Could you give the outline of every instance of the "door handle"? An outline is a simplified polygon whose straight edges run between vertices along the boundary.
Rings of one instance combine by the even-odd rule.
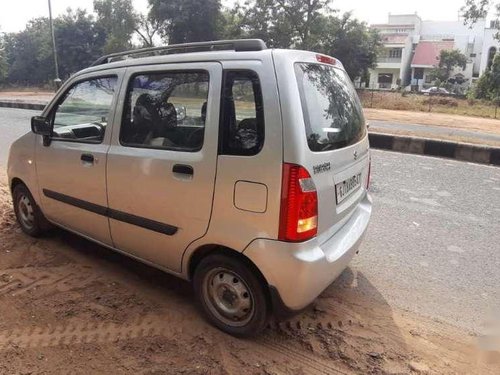
[[[93,155],[85,153],[81,155],[81,161],[86,163],[90,163],[93,164],[95,160]]]
[[[192,166],[179,164],[175,164],[177,165],[174,165],[172,170],[174,174],[175,173],[180,174],[191,175],[191,177],[194,173]]]

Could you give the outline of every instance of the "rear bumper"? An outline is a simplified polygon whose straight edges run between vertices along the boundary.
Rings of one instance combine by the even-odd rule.
[[[307,306],[342,273],[357,251],[367,229],[372,209],[371,199],[368,194],[359,204],[346,223],[331,237],[323,243],[319,245],[317,238],[301,243],[290,243],[273,240],[257,239],[248,246],[244,253],[260,270],[270,286],[273,303],[278,311],[278,315],[285,315],[294,311],[299,311]]]

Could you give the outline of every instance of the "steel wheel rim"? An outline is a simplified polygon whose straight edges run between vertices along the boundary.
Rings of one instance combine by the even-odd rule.
[[[241,277],[236,273],[225,268],[219,267],[211,270],[206,274],[203,280],[203,297],[210,311],[222,322],[227,325],[235,327],[240,327],[246,325],[253,317],[255,312],[254,299],[249,287]]]
[[[22,226],[29,230],[33,229],[35,220],[34,215],[34,211],[33,206],[30,200],[27,196],[23,194],[19,197],[18,204],[18,216]]]

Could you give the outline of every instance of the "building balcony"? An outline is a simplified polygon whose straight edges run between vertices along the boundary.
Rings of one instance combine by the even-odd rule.
[[[396,63],[400,64],[402,60],[402,58],[400,57],[379,57],[377,60],[378,63]]]
[[[402,59],[401,57],[397,58],[385,57],[379,57],[377,60],[377,68],[394,69],[401,69]]]

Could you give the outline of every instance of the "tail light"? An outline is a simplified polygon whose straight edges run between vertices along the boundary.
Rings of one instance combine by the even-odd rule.
[[[285,163],[283,166],[283,172],[279,234],[279,239],[284,241],[297,242],[305,241],[313,237],[317,234],[318,216],[318,201],[316,189],[313,181],[309,173],[304,167],[297,165]]]
[[[316,57],[316,58],[318,62],[327,64],[334,65],[336,64],[336,59],[326,55],[317,54]]]

